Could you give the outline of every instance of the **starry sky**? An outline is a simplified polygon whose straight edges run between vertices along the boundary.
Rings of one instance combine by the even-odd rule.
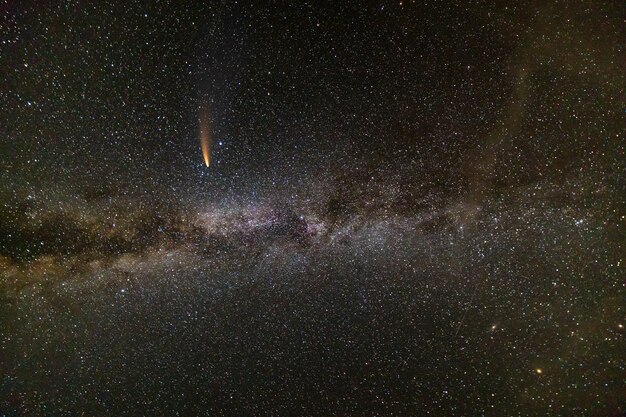
[[[2,0],[0,14],[0,416],[549,416],[621,416],[626,410],[626,232],[626,143],[624,139],[624,5],[619,1],[464,1],[326,2]],[[200,140],[205,137],[211,165],[204,162]]]

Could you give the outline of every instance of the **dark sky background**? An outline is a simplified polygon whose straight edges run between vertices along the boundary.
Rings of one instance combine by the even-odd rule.
[[[624,136],[624,7],[621,2],[469,1],[333,2],[3,1],[0,8],[0,416],[146,415],[512,415],[615,416],[624,414],[626,291],[624,284],[625,147]],[[209,109],[213,163],[204,167],[198,135],[199,108]]]
[[[489,175],[506,185],[533,181],[545,175],[561,176],[591,163],[590,151],[607,153],[614,149],[620,106],[619,8],[610,4],[580,6],[523,4],[515,6],[442,2],[430,4],[337,4],[329,6],[275,4],[267,7],[212,3],[179,5],[156,2],[150,6],[132,2],[91,5],[52,2],[10,3],[3,6],[4,135],[12,139],[7,153],[8,174],[38,185],[43,177],[73,181],[80,189],[102,181],[119,190],[175,185],[184,188],[211,180],[198,180],[197,107],[205,100],[210,104],[215,139],[224,143],[216,147],[216,169],[211,175],[224,182],[240,176],[243,183],[261,178],[306,177],[363,162],[380,171],[411,170],[407,165],[421,160],[451,177],[468,177],[468,169],[485,154],[501,152]],[[563,130],[584,146],[568,146]]]

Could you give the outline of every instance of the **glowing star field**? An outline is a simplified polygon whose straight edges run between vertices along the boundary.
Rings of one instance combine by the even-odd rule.
[[[245,2],[77,2],[8,1],[1,8],[0,35],[0,417],[104,416],[621,416],[626,413],[625,148],[624,136],[623,3],[525,1],[500,3],[438,2],[299,2],[250,5]]]

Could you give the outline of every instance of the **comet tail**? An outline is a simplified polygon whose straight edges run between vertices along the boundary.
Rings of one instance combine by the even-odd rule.
[[[209,167],[210,163],[211,152],[209,128],[209,121],[208,110],[205,108],[201,108],[199,116],[199,134],[202,153],[204,162],[207,167]]]

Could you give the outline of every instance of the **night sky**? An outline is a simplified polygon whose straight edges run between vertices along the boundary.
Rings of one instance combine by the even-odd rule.
[[[626,10],[622,1],[464,1],[328,2],[3,0],[0,4],[0,416],[615,416],[626,414],[626,173],[624,44]]]

